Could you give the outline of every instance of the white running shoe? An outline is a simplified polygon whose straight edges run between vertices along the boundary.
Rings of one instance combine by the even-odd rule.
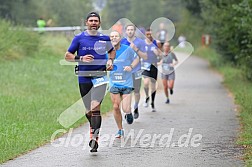
[[[148,106],[148,102],[144,102],[143,104],[144,105],[142,106],[147,108]]]

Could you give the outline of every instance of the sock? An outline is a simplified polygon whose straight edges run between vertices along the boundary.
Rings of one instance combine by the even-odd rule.
[[[89,136],[93,139],[94,139],[98,140],[99,132],[101,125],[102,118],[100,114],[100,111],[92,111],[91,122],[91,134],[90,132],[91,136]]]
[[[149,97],[147,97],[145,101],[147,103],[149,101]]]
[[[154,91],[151,95],[151,98],[153,105],[154,103],[156,93],[156,91]]]

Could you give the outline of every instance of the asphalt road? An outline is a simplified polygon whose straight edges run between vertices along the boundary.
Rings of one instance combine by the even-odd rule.
[[[176,70],[176,80],[174,93],[171,97],[171,104],[165,104],[165,97],[162,91],[162,87],[159,87],[159,91],[156,97],[156,106],[157,112],[151,112],[150,108],[140,107],[140,117],[132,125],[128,125],[124,120],[125,136],[124,140],[114,139],[114,135],[117,131],[116,125],[113,117],[111,113],[103,117],[100,145],[98,153],[92,154],[87,146],[88,138],[88,124],[76,129],[55,141],[15,159],[0,165],[2,167],[83,167],[87,166],[118,167],[122,166],[129,167],[149,166],[162,167],[206,167],[210,166],[223,167],[233,167],[244,166],[244,162],[241,160],[242,154],[242,149],[235,144],[240,127],[233,99],[223,85],[221,76],[209,69],[207,62],[197,57],[192,56]]]

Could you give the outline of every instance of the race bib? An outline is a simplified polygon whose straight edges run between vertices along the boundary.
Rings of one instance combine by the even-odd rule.
[[[166,76],[167,75],[173,72],[174,70],[175,69],[168,64],[163,64],[162,68],[163,66],[163,72]]]
[[[119,83],[118,82],[122,83],[120,82],[125,82],[126,81],[124,73],[120,73],[116,72],[112,74],[111,77],[112,82],[117,83],[115,82]]]
[[[106,84],[109,82],[107,76],[103,76],[103,77],[94,78],[91,80],[93,84],[93,87],[97,87],[101,85]]]
[[[142,62],[141,65],[141,69],[144,70],[150,71],[151,64],[147,62]]]
[[[134,72],[135,76],[135,79],[139,79],[142,78],[142,72],[144,71],[140,70],[138,71],[135,73]]]

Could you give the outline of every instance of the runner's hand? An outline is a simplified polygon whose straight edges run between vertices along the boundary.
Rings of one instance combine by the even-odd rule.
[[[124,69],[124,71],[128,71],[128,72],[132,71],[132,67],[128,66],[125,66]]]
[[[169,66],[174,67],[175,67],[175,64],[171,63],[170,62]]]
[[[80,61],[83,62],[92,62],[94,60],[94,56],[90,54],[83,56],[80,57]]]
[[[107,67],[106,70],[109,71],[113,70],[113,62],[110,58],[107,62],[106,67]]]

